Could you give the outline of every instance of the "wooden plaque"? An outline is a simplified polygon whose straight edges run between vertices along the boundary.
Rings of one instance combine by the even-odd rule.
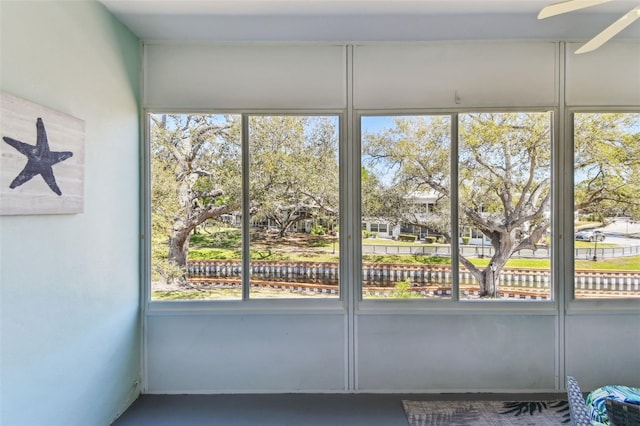
[[[84,121],[71,116],[8,94],[0,92],[0,215],[22,215],[82,213],[84,205],[84,161],[85,127]]]

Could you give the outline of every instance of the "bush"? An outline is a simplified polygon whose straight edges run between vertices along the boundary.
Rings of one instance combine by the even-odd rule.
[[[371,232],[366,230],[362,230],[362,237],[365,238],[369,238],[371,236]]]
[[[310,234],[313,235],[326,235],[326,230],[322,225],[318,224],[317,224],[310,230]]]
[[[432,244],[436,242],[436,237],[431,237],[427,236],[429,237],[425,237],[425,243],[430,244]]]
[[[463,245],[469,245],[470,241],[470,237],[466,236],[464,237],[462,237],[462,241]]]
[[[187,273],[185,268],[178,266],[166,259],[154,258],[152,261],[152,281],[159,281],[170,284],[179,284],[185,282]]]
[[[398,236],[398,240],[401,241],[415,242],[417,238],[415,235],[409,234],[401,234]]]
[[[397,298],[403,298],[401,299],[409,298],[411,295],[410,289],[411,287],[411,283],[409,278],[405,279],[407,280],[397,282],[394,287],[395,287],[395,292],[394,296]]]

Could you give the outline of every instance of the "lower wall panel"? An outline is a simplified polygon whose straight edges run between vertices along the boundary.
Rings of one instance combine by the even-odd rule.
[[[236,393],[259,392],[310,392],[317,391],[340,392],[345,390],[345,358],[344,315],[276,314],[242,315],[222,315],[148,316],[147,321],[147,393]]]
[[[344,392],[454,392],[551,391],[564,384],[563,378],[556,376],[562,369],[556,360],[562,361],[562,344],[565,348],[565,373],[578,377],[583,390],[588,391],[604,384],[617,383],[640,387],[640,315],[610,314],[571,314],[566,317],[565,344],[557,341],[557,316],[553,314],[462,314],[458,315],[366,313],[356,315],[355,388],[347,389],[346,315],[339,313],[282,313],[236,314],[151,315],[147,316],[146,375],[146,393],[161,393]]]
[[[607,384],[623,384],[634,387],[640,387],[640,313],[628,315],[586,314],[569,315],[566,319],[566,370],[568,375],[573,375],[578,381],[582,390],[586,392]]]
[[[471,315],[452,316],[422,315],[367,315],[358,317],[357,379],[359,391],[400,391],[414,392],[451,391],[551,390],[555,388],[556,316],[526,315],[475,316]]]

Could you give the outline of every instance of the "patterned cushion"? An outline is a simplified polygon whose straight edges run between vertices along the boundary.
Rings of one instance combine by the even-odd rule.
[[[581,391],[575,378],[571,376],[567,376],[567,391],[570,409],[571,420],[571,424],[577,426],[592,426],[591,420]]]
[[[640,404],[640,388],[634,388],[618,385],[607,385],[594,390],[587,397],[586,404],[588,408],[590,418],[592,421],[607,425],[609,424],[609,418],[607,414],[605,401],[608,397],[623,402],[627,402],[636,404]]]

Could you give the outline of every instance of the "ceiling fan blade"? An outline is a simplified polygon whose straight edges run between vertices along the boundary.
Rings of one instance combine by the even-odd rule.
[[[542,9],[538,16],[538,19],[542,19],[553,16],[589,7],[612,1],[613,0],[569,0],[563,2],[552,4]]]
[[[597,35],[592,39],[577,50],[575,53],[580,54],[595,50],[624,29],[640,17],[640,6],[637,6]]]

